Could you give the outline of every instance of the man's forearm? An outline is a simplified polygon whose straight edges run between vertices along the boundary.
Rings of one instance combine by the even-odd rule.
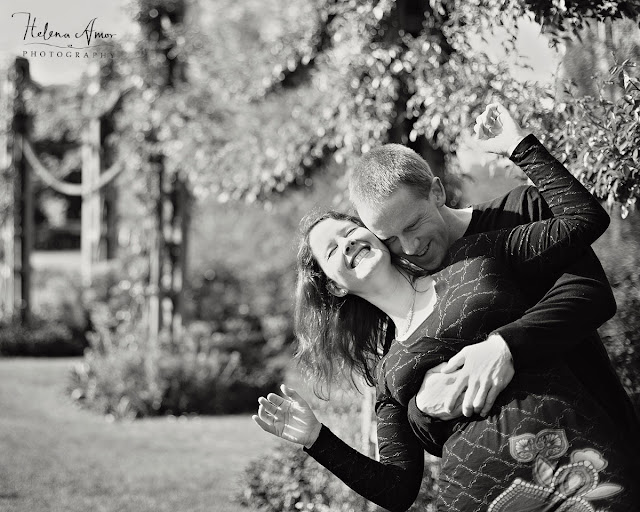
[[[496,330],[506,342],[511,352],[515,368],[530,367],[556,356],[562,356],[570,352],[580,341],[593,332],[615,314],[616,306],[612,291],[602,268],[593,251],[589,250],[588,254],[568,268],[539,302],[532,307],[519,319]]]

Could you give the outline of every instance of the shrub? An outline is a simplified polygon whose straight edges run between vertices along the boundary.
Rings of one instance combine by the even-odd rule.
[[[288,271],[283,275],[276,271],[267,272],[259,276],[243,276],[221,264],[217,264],[214,268],[209,267],[190,283],[186,297],[187,309],[185,317],[191,320],[209,322],[216,331],[225,332],[233,328],[233,324],[240,322],[250,322],[254,330],[262,330],[272,353],[280,353],[290,346],[293,339],[293,333],[291,307],[291,299],[293,291],[293,272]]]
[[[84,303],[84,290],[81,284],[79,274],[75,272],[54,268],[43,268],[34,272],[32,309],[35,316],[47,321],[64,324],[74,331],[79,333],[85,331],[88,326],[88,315]]]
[[[622,208],[614,208],[611,214],[611,226],[594,247],[602,263],[606,274],[611,284],[617,305],[617,314],[599,329],[602,338],[614,366],[635,407],[636,411],[640,416],[640,352],[637,348],[640,342],[640,278],[637,270],[640,263],[640,212],[636,211],[628,215],[623,221],[619,213]]]
[[[91,349],[86,352],[85,360],[72,370],[68,387],[71,397],[82,405],[115,418],[137,418],[151,415],[216,414],[238,413],[253,410],[259,396],[275,388],[282,380],[282,365],[265,361],[257,347],[265,346],[264,338],[258,338],[258,333],[243,337],[207,331],[206,325],[196,324],[179,342],[173,343],[165,335],[154,348],[141,330],[125,334],[122,329],[113,330],[103,327],[90,335]]]
[[[76,331],[64,323],[59,321],[37,318],[27,327],[16,321],[0,324],[0,355],[5,356],[50,357],[70,357],[82,355],[86,345],[86,341],[82,332]]]
[[[640,292],[640,280],[636,270],[629,270],[628,274],[613,282],[613,289],[618,307],[618,312],[614,318],[605,324],[601,330],[602,337],[614,365],[622,382],[634,405],[636,411],[640,416],[640,352],[636,348],[640,340]]]
[[[71,272],[53,268],[44,268],[34,272],[32,307],[32,322],[28,325],[23,325],[18,319],[0,323],[0,355],[7,356],[52,357],[64,357],[81,356],[88,345],[86,333],[89,327],[88,314],[83,304],[83,290],[78,276]]]

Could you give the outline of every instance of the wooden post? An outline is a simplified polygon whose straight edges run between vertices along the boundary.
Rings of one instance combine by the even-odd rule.
[[[186,270],[185,232],[184,228],[188,215],[183,197],[186,192],[180,189],[184,186],[177,176],[170,178],[166,173],[162,156],[157,155],[150,158],[150,164],[158,166],[158,199],[156,205],[156,215],[157,229],[150,262],[149,325],[151,334],[156,329],[163,330],[176,341],[182,330],[182,289]],[[140,26],[144,34],[150,41],[154,41],[152,51],[155,55],[148,63],[153,70],[161,89],[167,90],[177,86],[186,81],[185,62],[178,58],[170,56],[177,44],[172,33],[165,25],[165,21],[174,26],[180,26],[183,22],[188,2],[179,0],[169,8],[160,2],[154,4],[154,8],[160,14],[151,18],[142,15]],[[150,136],[155,143],[155,133]]]
[[[166,326],[171,329],[171,333],[174,340],[178,340],[182,333],[184,306],[183,295],[187,269],[187,238],[189,223],[189,212],[190,200],[187,186],[184,180],[177,176],[171,181],[170,189],[166,191],[170,202],[165,211],[167,225],[164,230],[166,237],[167,250],[165,260],[165,282],[169,287],[166,294],[167,312],[168,317]]]
[[[23,149],[30,132],[30,121],[24,101],[24,92],[30,80],[29,60],[18,57],[13,68],[14,92],[14,111],[12,123],[13,137],[12,152],[12,170],[14,174],[14,187],[13,194],[14,200],[13,219],[13,282],[14,312],[19,311],[21,323],[27,326],[31,321],[31,302],[30,298],[31,270],[30,258],[33,242],[33,210],[32,187],[31,179]]]
[[[13,258],[14,254],[13,241],[14,222],[13,217],[13,207],[7,209],[0,225],[0,260],[0,320],[6,321],[12,319],[14,314],[14,281],[13,271],[14,267]],[[1,126],[0,139],[0,169],[10,177],[12,163],[9,132],[10,123],[7,119],[5,126]],[[3,79],[3,89],[7,95],[2,99],[4,103],[2,107],[9,110],[13,108],[14,84],[10,77],[12,73],[10,71]]]
[[[149,284],[148,297],[149,303],[148,307],[149,313],[148,322],[150,343],[157,348],[159,333],[163,323],[163,317],[161,308],[162,300],[162,274],[164,246],[163,226],[164,210],[164,200],[163,196],[164,184],[164,165],[162,155],[155,155],[152,159],[152,165],[157,168],[157,179],[156,188],[157,196],[155,206],[155,214],[153,234],[150,246],[149,279]]]
[[[17,174],[15,196],[19,198],[18,203],[18,214],[13,218],[19,221],[15,223],[15,245],[19,252],[15,260],[18,264],[20,299],[19,304],[20,318],[23,325],[28,325],[31,321],[31,270],[30,257],[32,252],[34,219],[32,191],[32,182],[23,149],[25,141],[25,135],[16,133],[14,143],[14,158]]]
[[[96,118],[91,118],[88,127],[83,136],[82,159],[82,183],[83,191],[81,211],[81,272],[84,285],[91,285],[93,265],[98,261],[101,232],[101,207],[100,192],[96,188],[100,175],[100,120]]]
[[[107,260],[115,259],[117,256],[117,250],[118,246],[117,239],[117,198],[118,196],[116,187],[111,184],[104,187],[104,200],[103,204],[104,218],[104,223],[106,227],[106,230],[104,234],[104,250],[102,253]]]
[[[175,298],[175,314],[177,318],[177,326],[174,330],[174,338],[177,339],[182,333],[182,327],[184,320],[184,295],[188,274],[188,237],[190,225],[191,213],[191,199],[187,185],[185,181],[180,178],[179,183],[177,207],[179,226],[179,236],[176,242],[179,252],[177,266],[179,277],[176,281]]]

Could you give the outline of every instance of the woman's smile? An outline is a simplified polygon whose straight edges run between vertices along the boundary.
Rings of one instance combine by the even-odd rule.
[[[353,255],[350,256],[349,263],[350,268],[355,268],[371,251],[370,245],[360,241],[357,241],[358,247],[354,250]]]

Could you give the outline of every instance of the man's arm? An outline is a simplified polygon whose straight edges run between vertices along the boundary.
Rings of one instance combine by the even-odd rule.
[[[609,284],[595,255],[590,251],[589,255],[573,265],[555,283],[541,301],[525,313],[521,319],[497,330],[484,342],[467,347],[452,359],[444,369],[444,373],[459,370],[456,383],[448,388],[448,396],[431,397],[428,389],[436,384],[437,375],[427,375],[420,392],[416,398],[417,409],[436,418],[447,419],[454,413],[461,395],[464,391],[463,412],[469,417],[473,412],[486,414],[498,395],[511,380],[515,364],[520,367],[541,362],[543,358],[547,358],[565,354],[573,348],[578,341],[603,323],[615,313],[615,304]],[[516,194],[525,194],[520,208],[504,208],[505,216],[497,215],[498,211],[487,209],[479,216],[474,212],[471,229],[475,232],[485,231],[507,226],[513,220],[516,224],[548,218],[550,210],[534,188],[515,190]],[[523,286],[535,290],[537,283],[525,282]],[[504,199],[502,207],[507,206],[510,200]]]
[[[581,259],[570,266],[555,282],[545,295],[519,319],[496,330],[506,343],[511,353],[515,369],[539,365],[550,358],[567,354],[605,322],[616,314],[616,304],[612,290],[600,263],[594,252],[590,249]]]

